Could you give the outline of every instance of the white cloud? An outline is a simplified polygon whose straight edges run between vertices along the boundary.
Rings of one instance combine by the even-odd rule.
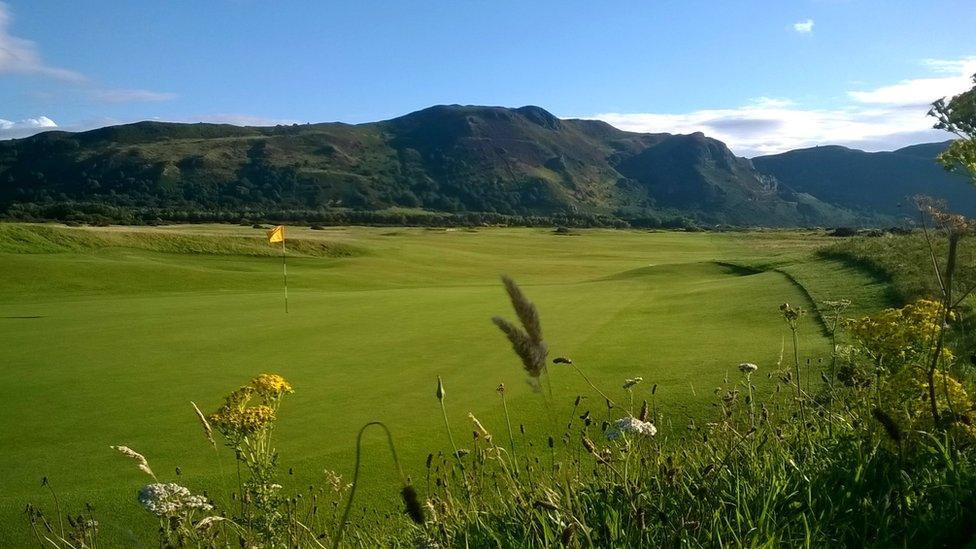
[[[99,102],[106,103],[156,102],[169,101],[178,98],[177,94],[165,92],[157,92],[148,90],[136,89],[104,89],[92,91],[92,98]]]
[[[812,32],[814,25],[814,21],[811,19],[806,19],[805,21],[797,22],[792,25],[794,31],[798,33],[805,34],[813,33]]]
[[[13,121],[0,119],[0,139],[6,139],[24,137],[59,127],[53,120],[45,116],[38,116],[18,121]]]
[[[840,144],[868,150],[888,150],[914,143],[950,139],[950,135],[932,129],[934,120],[926,115],[929,105],[934,99],[957,94],[972,87],[971,75],[976,71],[976,58],[963,58],[955,60],[926,60],[922,65],[941,76],[903,80],[897,84],[847,93],[848,103],[832,108],[806,108],[789,100],[760,97],[740,107],[704,110],[673,114],[659,113],[604,113],[586,117],[603,120],[621,129],[639,132],[693,133],[699,131],[723,141],[738,155],[753,156],[783,152],[787,150],[825,144]]]
[[[59,125],[45,115],[14,122],[0,118],[0,140],[28,137],[35,134],[53,129],[71,132],[82,132],[108,126],[138,122],[138,119],[123,120],[105,117],[90,119],[68,125]],[[154,118],[150,120],[162,122],[197,123],[226,124],[241,126],[268,126],[300,124],[304,122],[291,119],[272,118],[242,114],[212,114],[173,119]]]
[[[972,86],[971,76],[976,72],[976,56],[953,60],[923,60],[923,65],[942,76],[902,80],[898,83],[866,91],[851,91],[847,94],[857,102],[875,104],[899,104],[903,105],[931,103],[935,99],[945,96],[957,94],[968,89]]]
[[[43,76],[70,82],[83,82],[87,79],[79,73],[70,70],[48,65],[44,62],[34,42],[10,35],[8,29],[12,18],[6,3],[0,2],[0,74],[7,73],[13,73]]]

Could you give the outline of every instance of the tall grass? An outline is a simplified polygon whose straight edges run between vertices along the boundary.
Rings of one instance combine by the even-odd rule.
[[[469,413],[471,438],[457,439],[447,411],[456,406],[439,378],[431,396],[439,401],[450,452],[431,452],[421,475],[427,493],[421,498],[398,465],[393,434],[385,431],[401,485],[390,488],[391,500],[398,491],[407,506],[401,518],[351,514],[361,461],[374,459],[357,450],[356,477],[350,485],[334,474],[320,487],[282,487],[272,435],[275,421],[291,385],[276,375],[263,375],[229,395],[220,409],[209,417],[194,409],[204,431],[201,443],[213,444],[213,431],[220,432],[238,467],[238,485],[229,498],[204,497],[179,486],[157,480],[143,488],[142,505],[160,518],[159,546],[272,547],[385,546],[458,547],[520,547],[909,546],[960,546],[976,543],[976,408],[972,380],[949,370],[955,355],[933,350],[948,317],[938,303],[922,302],[857,320],[840,320],[845,303],[823,304],[836,315],[827,323],[833,331],[832,360],[823,372],[814,371],[796,342],[801,311],[785,304],[780,311],[792,343],[792,357],[774,364],[740,364],[737,375],[715,388],[713,421],[679,425],[653,403],[657,386],[637,378],[621,380],[631,403],[626,411],[566,356],[543,364],[547,351],[539,312],[512,280],[504,282],[521,325],[496,321],[531,378],[584,375],[593,394],[568,397],[545,392],[537,396],[548,413],[512,419],[500,385],[498,403],[506,419],[503,437]],[[65,512],[56,505],[54,520],[32,504],[27,515],[40,544],[57,547],[92,547],[98,538],[95,518],[63,525]],[[152,474],[147,458],[128,448],[120,451],[148,474]],[[925,376],[933,359],[941,376],[936,387]],[[847,329],[853,345],[838,345],[836,330]],[[753,379],[763,374],[773,382],[759,387]]]

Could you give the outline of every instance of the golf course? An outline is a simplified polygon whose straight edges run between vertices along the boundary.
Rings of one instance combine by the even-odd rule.
[[[759,364],[758,390],[772,390],[766,374],[774,370],[790,334],[777,308],[785,301],[812,311],[799,322],[799,354],[815,380],[818,360],[832,350],[815,307],[824,299],[852,299],[851,316],[884,308],[884,285],[856,268],[816,257],[813,251],[834,241],[821,232],[777,231],[712,233],[583,229],[561,234],[551,229],[506,228],[442,229],[359,227],[286,227],[288,309],[285,313],[281,247],[269,246],[264,229],[229,225],[188,225],[104,228],[0,223],[0,399],[5,404],[0,423],[0,547],[27,543],[26,502],[49,503],[51,487],[66,510],[93,504],[105,542],[152,544],[153,518],[135,502],[146,477],[108,446],[126,445],[146,456],[157,475],[199,492],[231,482],[235,459],[224,447],[218,454],[206,439],[190,402],[210,414],[226,394],[262,372],[281,374],[295,388],[281,406],[275,436],[286,492],[320,481],[325,469],[351,476],[356,433],[364,423],[379,419],[391,428],[406,475],[421,480],[428,452],[450,451],[435,390],[440,375],[446,391],[445,404],[460,446],[470,442],[467,413],[474,413],[490,431],[503,432],[504,418],[495,387],[504,382],[513,419],[524,426],[527,439],[545,432],[542,423],[566,421],[577,395],[587,396],[578,409],[605,415],[604,402],[571,367],[550,364],[548,377],[559,418],[547,417],[508,341],[491,322],[492,316],[514,317],[499,276],[509,274],[538,308],[550,357],[566,356],[622,407],[630,402],[624,379],[641,377],[632,398],[652,400],[662,416],[659,436],[712,416],[713,391],[742,361]],[[356,509],[392,510],[399,506],[382,440],[365,441],[363,492]]]

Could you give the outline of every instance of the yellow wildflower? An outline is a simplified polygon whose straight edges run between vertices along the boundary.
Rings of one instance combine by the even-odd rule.
[[[916,436],[918,431],[931,431],[934,427],[925,372],[918,368],[905,368],[890,377],[880,394],[882,408],[891,418],[901,432]],[[956,436],[972,441],[976,440],[976,415],[973,411],[973,401],[961,383],[949,374],[938,372],[936,376],[936,397],[939,410],[944,414],[949,412],[950,408],[956,412],[957,418],[950,429]]]
[[[210,423],[232,442],[239,441],[241,437],[248,436],[271,427],[276,418],[276,404],[282,395],[293,392],[291,385],[281,376],[274,374],[260,374],[247,385],[241,387],[226,397],[222,406],[208,418]],[[250,406],[251,399],[256,395],[260,395],[262,404]]]
[[[899,309],[892,308],[886,309],[875,315],[855,320],[851,319],[846,322],[847,329],[865,351],[880,365],[897,368],[903,364],[924,356],[929,353],[937,337],[941,334],[944,309],[940,302],[922,299]],[[952,354],[944,349],[942,358],[951,362]],[[954,314],[950,312],[949,319],[954,319]]]
[[[293,392],[292,386],[280,375],[263,373],[256,377],[250,382],[250,386],[260,395],[266,399],[276,399],[284,394]]]

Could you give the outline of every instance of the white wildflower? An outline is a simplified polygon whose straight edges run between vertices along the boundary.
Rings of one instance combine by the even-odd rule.
[[[751,363],[745,362],[739,364],[738,369],[743,373],[749,374],[758,370],[758,365]]]
[[[657,429],[653,423],[647,422],[631,417],[618,419],[606,432],[606,438],[610,440],[616,440],[621,438],[627,433],[632,433],[643,436],[653,436],[657,434]]]
[[[172,483],[155,483],[143,487],[139,493],[139,501],[147,510],[159,517],[176,516],[193,510],[209,511],[214,507],[208,503],[205,497],[193,494],[185,487]]]
[[[622,389],[629,389],[636,385],[641,383],[644,379],[641,377],[632,378],[626,379]]]

